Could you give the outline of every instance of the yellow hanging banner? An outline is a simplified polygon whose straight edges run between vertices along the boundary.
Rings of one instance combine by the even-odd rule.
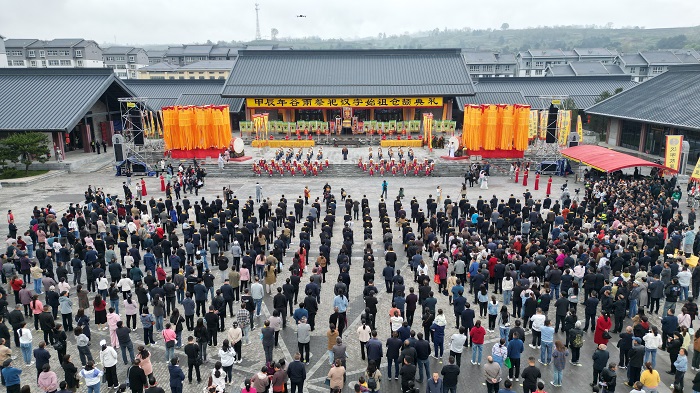
[[[678,172],[680,166],[681,150],[682,145],[683,137],[682,135],[668,135],[666,138],[665,166]]]
[[[693,180],[700,181],[700,161],[699,159],[693,171],[691,176],[691,180]]]

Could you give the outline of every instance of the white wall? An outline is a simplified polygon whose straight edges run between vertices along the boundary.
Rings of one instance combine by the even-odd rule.
[[[614,146],[619,146],[619,138],[621,121],[618,119],[609,119],[608,134],[608,144]]]

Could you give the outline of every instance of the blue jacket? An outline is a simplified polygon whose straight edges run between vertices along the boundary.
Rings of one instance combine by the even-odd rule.
[[[431,377],[427,379],[426,389],[426,393],[442,393],[443,391],[443,383],[442,378],[438,378],[437,382],[434,381],[432,377]]]
[[[175,366],[169,363],[168,367],[170,379],[170,387],[182,387],[185,379],[185,375],[183,371],[180,366]]]
[[[383,345],[381,341],[375,338],[372,338],[366,343],[367,357],[370,360],[380,360],[383,356]]]
[[[308,310],[307,310],[303,308],[298,308],[293,312],[293,317],[296,323],[298,324],[301,320],[303,318],[307,318],[308,320]]]
[[[8,387],[16,385],[20,385],[20,375],[22,372],[22,370],[11,366],[2,369],[2,375],[5,381],[5,386]]]
[[[206,301],[207,297],[207,287],[202,284],[196,284],[193,289],[194,289],[194,296],[196,301]]]
[[[514,339],[510,341],[509,340],[507,347],[507,356],[510,358],[517,359],[521,358],[521,353],[522,353],[524,349],[524,345],[521,339]]]
[[[434,323],[431,325],[430,330],[434,332],[433,337],[434,335],[434,342],[443,342],[444,340],[444,336],[445,326],[440,326]]]
[[[194,315],[195,313],[195,309],[196,305],[193,299],[191,298],[186,298],[182,300],[182,305],[184,309],[184,315]]]

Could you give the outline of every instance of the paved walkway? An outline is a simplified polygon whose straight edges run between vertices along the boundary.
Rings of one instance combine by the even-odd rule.
[[[204,197],[208,200],[215,198],[224,186],[231,187],[241,200],[255,194],[255,185],[258,180],[263,187],[263,195],[275,200],[284,195],[291,200],[302,194],[304,186],[310,186],[312,199],[320,196],[323,185],[327,180],[337,196],[342,187],[354,198],[368,197],[373,218],[377,217],[376,207],[379,199],[381,178],[292,179],[288,178],[228,179],[209,178],[199,197],[189,196],[192,201]],[[121,180],[114,177],[107,171],[92,174],[64,174],[41,183],[13,189],[3,189],[0,193],[0,206],[13,210],[21,228],[23,228],[33,207],[51,204],[60,214],[70,202],[81,202],[83,192],[88,185],[102,188],[109,193],[121,193]],[[332,307],[333,280],[339,272],[335,261],[340,242],[336,240],[333,245],[328,276],[330,281],[322,287],[321,301],[316,330],[312,334],[311,351],[313,355],[308,369],[305,392],[327,392],[324,380],[329,369],[326,351],[326,335],[327,319]],[[350,301],[348,312],[349,327],[345,336],[348,347],[348,383],[354,383],[367,364],[362,361],[356,332],[364,306],[361,296],[362,274],[361,270],[362,260],[359,250],[362,239],[361,231],[355,230],[355,248],[352,259]],[[406,204],[414,195],[423,206],[429,194],[434,194],[437,186],[442,186],[445,196],[457,197],[461,178],[421,178],[395,179],[389,178],[389,200],[395,197],[400,186],[406,190]],[[547,392],[589,392],[592,335],[588,333],[581,359],[585,367],[577,368],[567,364],[563,388],[546,387]],[[227,392],[238,393],[238,386],[263,365],[263,353],[256,329],[250,346],[243,347],[244,361],[234,366],[234,385]],[[467,194],[470,201],[480,197],[488,199],[493,195],[506,199],[511,193],[520,197],[526,188],[503,177],[493,176],[488,191],[470,187]],[[485,392],[481,368],[469,363],[470,349],[465,349],[462,362],[459,392]],[[164,357],[163,339],[148,350],[153,354],[154,373],[160,384],[168,392],[168,375]],[[297,350],[295,331],[289,327],[280,333],[280,347],[274,350],[274,359],[286,358],[288,362]],[[388,311],[392,303],[383,291],[380,295],[377,329],[381,340],[385,341],[389,334]],[[398,265],[407,281],[407,287],[414,286],[400,242],[397,238],[394,243],[399,255]],[[22,382],[30,385],[33,392],[40,392],[36,386],[34,366],[22,367],[21,355],[14,363],[24,369]],[[453,333],[454,319],[447,298],[439,295],[437,308],[443,308],[447,317],[447,337]],[[658,368],[661,372],[664,385],[659,391],[665,393],[672,378],[662,372],[670,368],[667,355],[661,352],[658,357]],[[382,392],[399,393],[400,383],[386,380],[386,367],[382,365]],[[158,179],[147,178],[149,197],[161,198]],[[372,246],[376,255],[382,255],[381,233],[376,222]],[[92,354],[98,356],[97,343],[103,338],[108,339],[108,332],[93,330]],[[208,351],[211,361],[202,367],[205,381],[217,357],[215,348]],[[80,364],[73,335],[69,334],[68,353],[72,354],[74,363]],[[488,355],[498,336],[497,332],[488,334],[484,357]],[[51,365],[62,381],[63,373],[58,364],[55,351],[51,349],[52,356]],[[310,259],[314,261],[318,253],[318,233],[313,237]],[[186,393],[202,393],[203,385],[184,385]],[[136,346],[143,343],[140,321],[137,330],[132,336]],[[267,316],[272,308],[272,298],[266,297],[262,312]],[[550,368],[538,365],[542,370],[544,381],[549,382],[552,374]],[[534,192],[535,198],[543,198],[546,184],[542,183],[539,191],[533,191],[531,182],[529,189]],[[614,339],[610,344],[611,360],[619,359]],[[124,381],[126,367],[118,363],[119,380]],[[436,359],[430,358],[431,371],[440,369],[441,365]],[[526,347],[524,357],[538,355],[539,351]],[[555,178],[553,189],[557,195],[563,179]],[[278,283],[282,283],[289,274],[285,268],[278,278]],[[334,240],[340,237],[341,225],[335,225]],[[0,227],[0,235],[5,236],[7,229],[4,219]],[[415,329],[420,332],[420,316],[416,314]],[[183,363],[187,363],[181,350],[175,350]],[[624,370],[619,370],[618,381],[624,382]],[[688,372],[686,383],[689,387],[693,372]],[[40,341],[39,334],[34,333],[34,346]],[[384,264],[380,256],[376,263],[380,268]],[[626,387],[620,385],[617,391],[626,391]],[[14,354],[19,356],[19,350],[13,346]],[[217,275],[216,287],[222,284]],[[223,332],[219,337],[219,344],[225,336]],[[516,386],[515,391],[522,392],[522,387]],[[297,246],[296,240],[292,245],[292,250]],[[291,260],[284,258],[287,266]],[[185,330],[183,337],[191,334]]]

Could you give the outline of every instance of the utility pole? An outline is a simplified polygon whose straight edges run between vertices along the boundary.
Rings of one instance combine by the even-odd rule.
[[[260,26],[259,19],[259,9],[260,11],[259,4],[257,3],[255,4],[256,18],[256,30],[255,39],[257,40],[261,40]]]

